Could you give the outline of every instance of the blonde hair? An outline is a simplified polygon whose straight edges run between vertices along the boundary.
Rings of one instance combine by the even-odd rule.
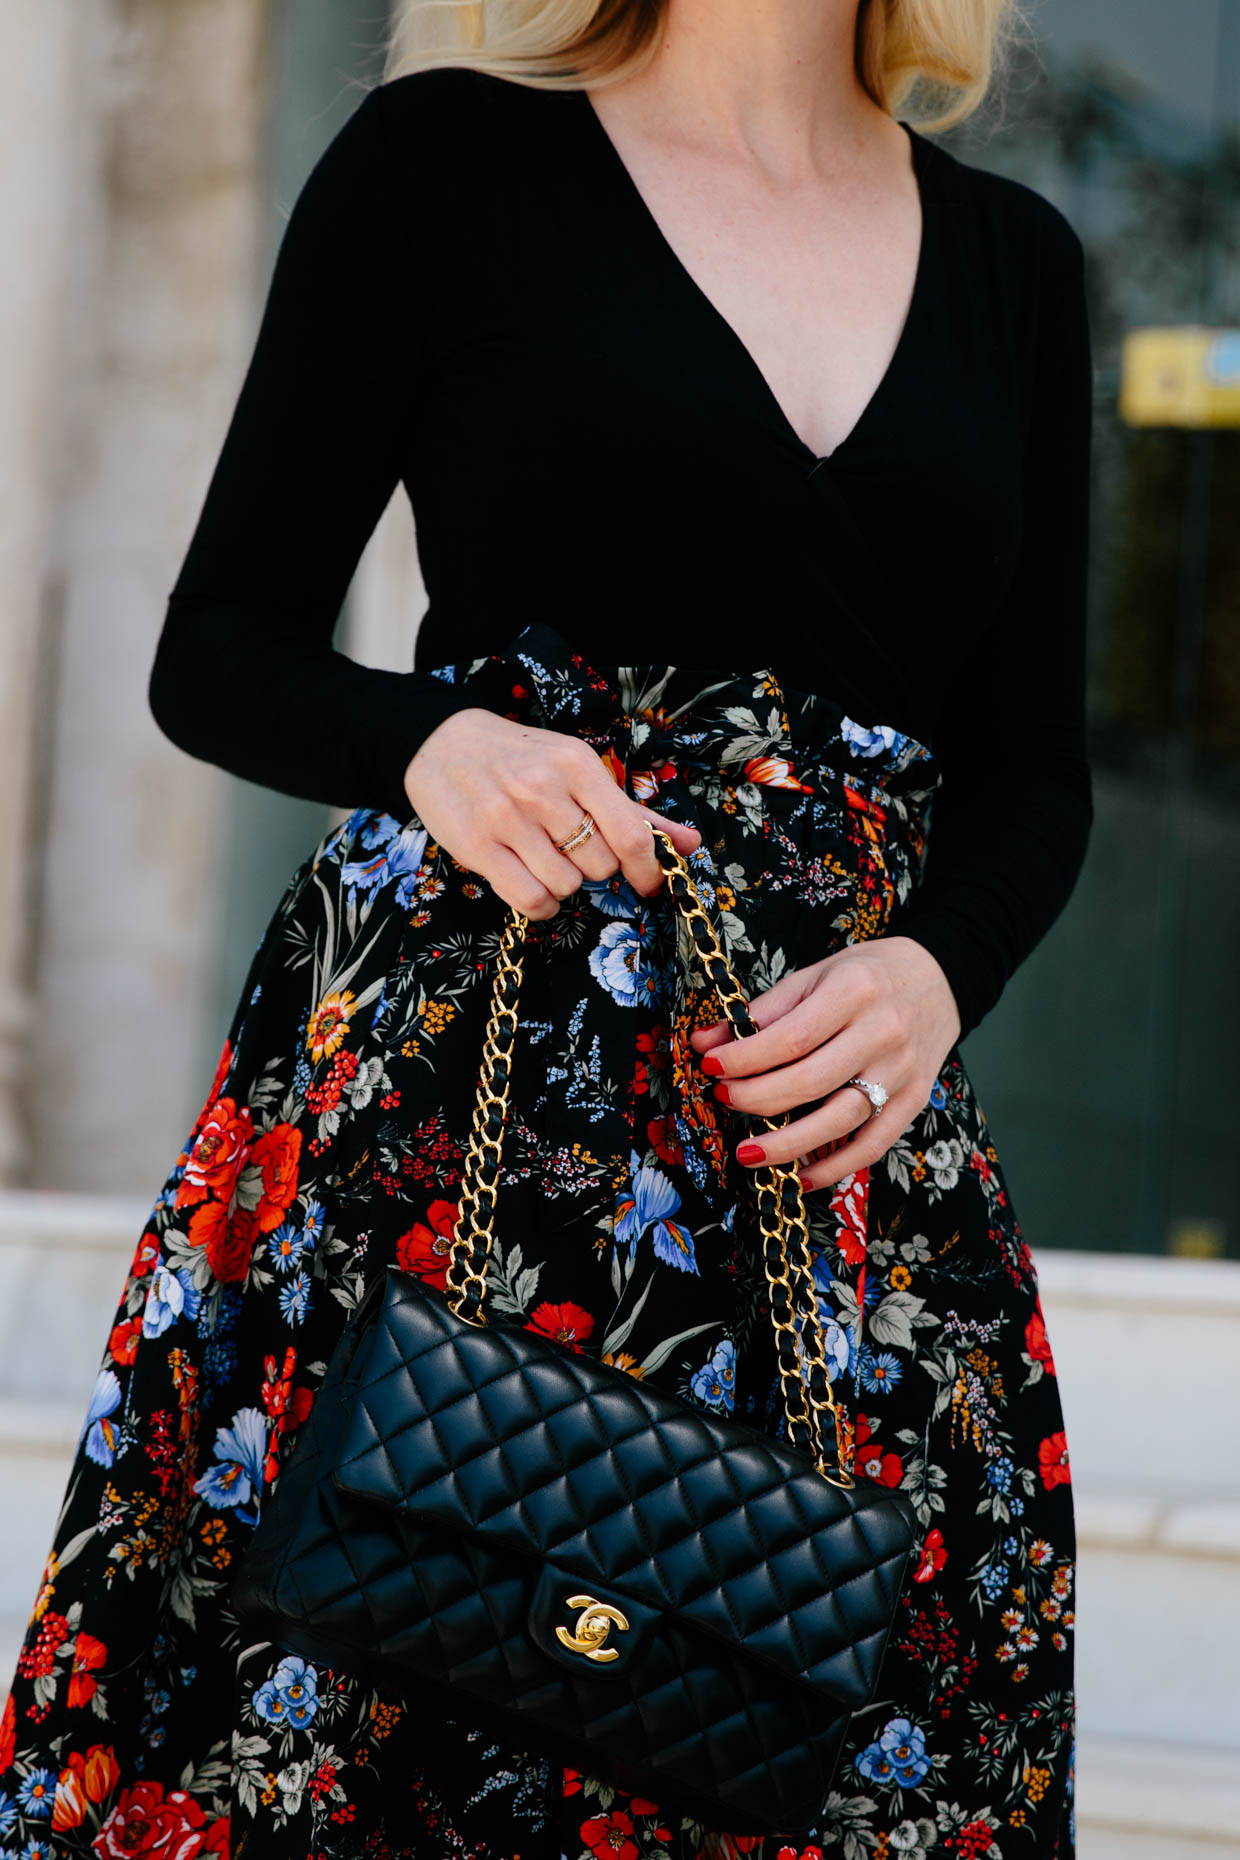
[[[653,54],[669,0],[395,0],[383,75],[388,80],[434,66],[461,65],[543,88],[577,88],[615,82],[641,68]],[[858,80],[873,100],[891,114],[915,118],[923,130],[944,130],[962,121],[979,107],[991,84],[1001,43],[1017,15],[1018,0],[858,0],[855,55]]]

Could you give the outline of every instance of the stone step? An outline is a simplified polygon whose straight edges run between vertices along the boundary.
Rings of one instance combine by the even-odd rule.
[[[1236,1860],[1240,1854],[1240,1770],[1233,1753],[1189,1748],[1176,1741],[1144,1742],[1099,1738],[1083,1733],[1078,1738],[1076,1798],[1077,1814],[1077,1860]]]

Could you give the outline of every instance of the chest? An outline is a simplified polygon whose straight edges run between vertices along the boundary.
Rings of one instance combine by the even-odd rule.
[[[923,217],[915,170],[904,131],[895,126],[901,146],[896,160],[877,170],[872,164],[844,164],[827,180],[814,172],[774,185],[751,167],[697,155],[670,157],[664,149],[628,136],[622,125],[608,125],[618,180],[636,217],[648,219],[651,242],[707,320],[716,319],[730,331],[746,363],[763,378],[791,431],[814,458],[828,457],[856,426],[892,363],[908,319],[920,268]]]

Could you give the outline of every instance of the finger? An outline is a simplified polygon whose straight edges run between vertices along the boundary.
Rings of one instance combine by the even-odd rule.
[[[704,1073],[713,1079],[751,1077],[807,1058],[823,1044],[843,1031],[854,1017],[847,974],[840,972],[837,980],[825,976],[801,1001],[755,1034],[735,1039],[704,1054],[700,1063]]]
[[[496,846],[488,857],[482,875],[501,898],[512,908],[534,921],[549,919],[558,911],[560,902],[529,870],[508,847]]]
[[[558,851],[544,829],[536,822],[519,819],[511,825],[505,843],[538,881],[558,900],[566,899],[580,888],[583,873],[574,862]]]
[[[570,812],[576,815],[571,824],[562,824],[559,807],[544,825],[546,831],[557,852],[571,863],[587,878],[600,882],[612,877],[619,871],[619,861],[591,813],[580,811],[576,802],[570,802],[562,812],[565,819]],[[572,836],[580,829],[587,818],[593,822],[593,831],[575,847],[562,848],[556,843]]]
[[[853,1027],[836,1037],[828,1040],[803,1059],[755,1076],[716,1081],[712,1089],[716,1100],[731,1109],[753,1115],[775,1116],[823,1100],[843,1088],[846,1080],[860,1071],[863,1058],[873,1060],[872,1045],[864,1041]],[[870,1101],[854,1087],[848,1089],[848,1098],[858,1100],[862,1110],[868,1115]]]
[[[657,826],[668,835],[677,851],[684,855],[693,853],[701,843],[701,832],[686,823],[676,821],[639,803],[640,811],[650,823]]]
[[[817,968],[792,970],[772,987],[753,997],[749,1004],[751,1019],[758,1028],[769,1026],[801,1002],[818,984]],[[732,1036],[726,1019],[712,1025],[695,1031],[690,1037],[698,1052],[708,1052]]]
[[[607,844],[618,860],[625,879],[640,896],[651,897],[660,889],[664,878],[655,854],[653,838],[644,811],[619,789],[599,762],[597,780],[585,779],[574,789],[574,798],[592,813]]]
[[[803,1189],[809,1192],[834,1185],[860,1169],[877,1163],[909,1126],[917,1112],[899,1098],[891,1098],[880,1113],[865,1120],[852,1138],[839,1144],[829,1156],[809,1162],[798,1171]]]
[[[879,1117],[867,1114],[860,1120],[851,1109],[842,1110],[837,1095],[807,1115],[771,1132],[761,1132],[737,1146],[737,1160],[746,1168],[757,1168],[766,1163],[800,1163],[810,1152],[829,1143],[838,1144],[827,1158],[802,1167],[800,1172],[816,1183],[837,1180],[884,1153],[901,1131],[901,1098],[893,1096]],[[885,1123],[892,1110],[896,1112],[890,1124]],[[851,1090],[846,1096],[851,1100],[858,1095]],[[882,1132],[875,1132],[880,1122],[885,1126]]]

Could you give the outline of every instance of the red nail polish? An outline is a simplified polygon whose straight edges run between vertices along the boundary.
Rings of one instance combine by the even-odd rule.
[[[700,1063],[703,1071],[711,1077],[722,1077],[723,1069],[721,1062],[714,1054],[709,1053],[703,1056]]]
[[[744,1166],[760,1164],[765,1160],[764,1150],[759,1144],[746,1142],[738,1146],[736,1153],[738,1161]]]
[[[729,1089],[727,1085],[723,1083],[719,1083],[714,1088],[714,1095],[717,1101],[726,1106],[731,1106],[731,1098]]]
[[[812,1178],[806,1174],[798,1174],[798,1180],[803,1190],[809,1191],[815,1189],[815,1184]]]

